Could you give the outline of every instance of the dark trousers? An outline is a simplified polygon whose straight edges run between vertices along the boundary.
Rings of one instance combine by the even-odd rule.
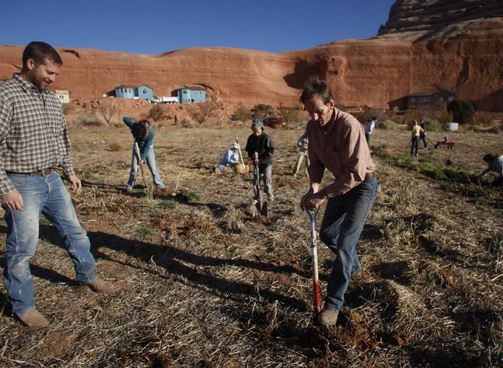
[[[360,272],[360,264],[356,250],[356,246],[362,232],[364,224],[369,212],[375,201],[377,194],[378,183],[375,177],[363,182],[343,195],[333,198],[329,198],[320,230],[320,239],[335,253],[336,257],[330,277],[328,282],[327,293],[325,300],[325,307],[338,310],[342,307],[344,300],[344,295],[347,289],[352,273]]]

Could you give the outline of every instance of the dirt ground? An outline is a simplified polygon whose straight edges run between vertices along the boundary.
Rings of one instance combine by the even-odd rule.
[[[207,128],[187,129],[170,126],[156,127],[155,148],[158,166],[169,190],[159,197],[138,187],[132,195],[123,192],[129,173],[132,139],[127,128],[73,126],[71,130],[75,167],[84,184],[83,192],[73,196],[78,215],[90,238],[101,277],[120,286],[120,295],[98,295],[75,283],[73,267],[55,230],[42,218],[38,252],[31,263],[38,309],[52,322],[48,329],[32,331],[20,325],[10,314],[5,289],[0,288],[0,366],[15,367],[355,367],[503,367],[503,211],[442,189],[434,180],[377,159],[380,194],[366,224],[358,246],[363,272],[352,279],[337,327],[323,330],[312,323],[309,234],[307,220],[297,204],[309,185],[305,174],[295,179],[291,172],[296,159],[295,144],[302,130],[268,130],[276,145],[273,183],[276,200],[268,218],[253,218],[248,210],[252,192],[251,175],[217,174],[213,172],[225,149],[237,136],[243,145],[250,132],[248,128]],[[448,137],[458,143],[453,151],[420,150],[421,157],[437,162],[452,161],[470,171],[480,172],[484,167],[481,157],[486,152],[503,153],[503,138],[494,134],[452,134]],[[371,145],[402,153],[408,153],[408,132],[376,130]],[[318,246],[323,295],[333,256],[323,244]],[[6,225],[3,221],[0,225],[0,257],[3,264]],[[431,141],[441,140],[443,133],[430,133]]]

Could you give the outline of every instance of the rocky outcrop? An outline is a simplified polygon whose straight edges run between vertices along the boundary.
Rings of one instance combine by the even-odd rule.
[[[430,35],[431,36],[438,32],[441,32],[453,25],[459,23],[466,24],[471,21],[480,20],[486,18],[499,17],[503,17],[503,1],[499,0],[398,0],[391,8],[388,21],[379,30],[378,35],[393,34],[399,34],[413,39]]]

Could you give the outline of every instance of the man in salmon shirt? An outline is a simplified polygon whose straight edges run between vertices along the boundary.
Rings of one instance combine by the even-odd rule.
[[[301,200],[301,209],[316,210],[327,200],[327,205],[320,229],[320,239],[337,255],[329,278],[324,307],[319,317],[322,325],[331,326],[336,324],[339,311],[344,303],[344,297],[352,274],[361,270],[356,248],[367,216],[376,198],[378,186],[374,173],[375,165],[371,157],[362,124],[350,114],[337,109],[329,85],[324,81],[315,79],[307,82],[300,98],[306,110],[312,117],[307,126],[307,135],[310,143],[308,151],[310,162],[309,174],[311,187]],[[321,189],[321,183],[325,169],[333,173],[335,180]]]

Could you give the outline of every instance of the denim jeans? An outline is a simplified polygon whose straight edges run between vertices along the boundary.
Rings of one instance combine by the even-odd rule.
[[[159,188],[164,188],[165,186],[160,176],[160,174],[156,166],[156,162],[154,148],[152,146],[145,160],[149,168],[154,180],[155,185]],[[139,166],[137,157],[135,154],[134,147],[133,145],[132,160],[130,175],[127,185],[128,189],[133,189],[135,184],[138,172]]]
[[[4,274],[4,282],[14,313],[19,316],[36,305],[33,293],[33,281],[29,264],[30,258],[34,256],[39,238],[39,216],[41,212],[47,219],[51,221],[64,241],[67,250],[74,265],[77,281],[87,285],[96,279],[96,263],[90,251],[90,242],[86,233],[82,228],[77,218],[71,198],[58,174],[53,171],[50,175],[46,176],[39,175],[7,173],[9,178],[23,198],[24,205],[22,210],[6,210],[4,218],[7,224],[7,231]]]
[[[263,164],[259,164],[259,173],[260,179],[254,174],[253,183],[254,187],[254,191],[255,190],[257,183],[258,180],[262,179],[264,187],[263,191],[271,197],[273,193],[272,188],[272,164],[264,165]],[[255,199],[258,199],[258,193],[255,193]]]
[[[412,155],[416,155],[418,154],[419,144],[419,137],[413,137],[411,140],[411,150],[410,154]]]
[[[329,198],[320,229],[320,239],[335,253],[336,257],[329,279],[325,301],[325,306],[331,309],[340,310],[344,302],[344,295],[347,289],[352,273],[360,272],[360,263],[357,253],[356,246],[362,232],[366,218],[377,196],[378,181],[373,178],[361,183],[343,195]]]

